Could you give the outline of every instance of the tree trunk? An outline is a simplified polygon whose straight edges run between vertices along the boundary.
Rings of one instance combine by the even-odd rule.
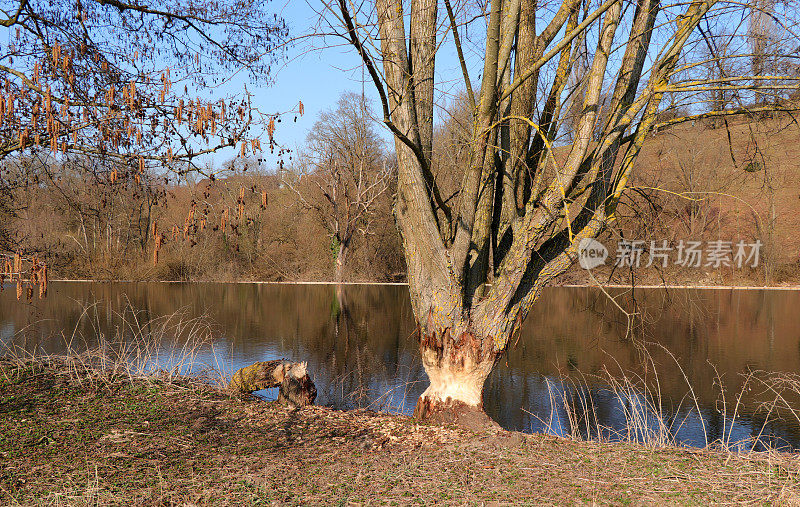
[[[346,258],[348,251],[348,247],[347,243],[340,243],[338,251],[336,256],[335,263],[335,267],[334,280],[337,284],[342,282],[344,277],[344,270]]]
[[[473,325],[466,323],[459,323],[453,326],[429,330],[419,327],[419,343],[423,365],[431,383],[419,398],[414,414],[417,419],[441,423],[454,423],[478,430],[500,428],[483,412],[483,390],[485,382],[500,355],[495,349],[494,340]]]
[[[717,0],[690,3],[653,61],[646,56],[661,4],[654,0],[637,0],[635,13],[617,0],[606,0],[594,10],[582,9],[579,1],[566,1],[540,32],[535,26],[537,4],[524,0],[490,1],[479,100],[472,100],[472,140],[457,198],[451,205],[441,201],[437,181],[432,175],[429,139],[434,114],[431,94],[437,44],[436,2],[414,0],[409,12],[400,0],[375,0],[381,58],[375,58],[344,0],[338,4],[351,42],[358,51],[379,93],[385,122],[394,135],[397,160],[397,193],[394,211],[405,255],[411,304],[418,325],[422,363],[431,381],[414,410],[418,418],[486,427],[493,425],[484,413],[482,394],[485,380],[543,289],[577,261],[582,240],[596,237],[611,223],[647,134],[654,128],[660,103],[690,35]],[[554,155],[555,125],[563,124],[566,112],[560,99],[576,61],[571,56],[588,49],[587,34],[598,43],[587,66],[580,111],[574,123],[574,141],[559,162]],[[540,87],[541,70],[548,61],[559,61],[555,72],[544,73],[553,78],[539,126],[531,121],[531,103]],[[458,27],[450,3],[445,2],[467,89],[473,90],[457,37]],[[608,106],[603,105],[603,92],[612,75],[617,74]],[[618,47],[626,47],[622,60],[612,57]],[[648,75],[648,86],[641,86],[642,75]],[[644,72],[645,62],[653,63],[648,72]],[[383,76],[376,68],[382,60]]]

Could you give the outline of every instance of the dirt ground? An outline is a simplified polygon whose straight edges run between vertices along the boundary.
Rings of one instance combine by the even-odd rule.
[[[338,504],[649,504],[768,503],[800,505],[800,461],[797,455],[772,453],[741,456],[713,450],[654,449],[632,444],[607,444],[509,432],[477,434],[460,429],[418,424],[408,417],[363,411],[338,411],[320,407],[293,410],[252,399],[231,398],[224,391],[195,381],[115,376],[63,362],[25,362],[2,360],[0,364],[0,504],[123,504],[128,505],[267,504],[290,505]]]

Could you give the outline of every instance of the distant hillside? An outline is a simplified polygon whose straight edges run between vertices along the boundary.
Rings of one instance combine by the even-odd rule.
[[[674,256],[667,269],[660,273],[652,268],[638,270],[641,280],[657,282],[664,278],[671,283],[755,283],[800,284],[800,125],[789,113],[763,118],[740,116],[728,117],[727,122],[705,120],[674,125],[654,134],[648,140],[637,162],[626,206],[621,209],[620,227],[601,238],[613,257],[620,237],[645,240],[649,250],[650,240],[667,240],[673,248],[681,241],[714,241],[762,241],[761,262],[757,269],[680,268],[673,265]],[[604,280],[630,281],[630,270],[601,270]],[[566,278],[570,281],[585,281],[587,277],[578,267]],[[647,264],[648,257],[644,255],[642,265]]]

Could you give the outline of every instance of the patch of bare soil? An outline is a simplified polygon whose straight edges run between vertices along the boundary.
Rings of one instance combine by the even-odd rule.
[[[485,502],[543,504],[583,503],[638,504],[691,503],[800,503],[800,466],[797,455],[776,454],[740,456],[720,452],[679,449],[651,449],[637,445],[581,442],[548,436],[503,432],[475,433],[458,428],[418,424],[408,417],[363,411],[338,411],[318,406],[292,411],[276,404],[230,397],[214,387],[187,380],[167,382],[154,378],[115,377],[78,368],[66,362],[0,362],[0,503],[5,505],[38,503],[155,505],[192,504],[281,504],[411,503],[480,504]]]

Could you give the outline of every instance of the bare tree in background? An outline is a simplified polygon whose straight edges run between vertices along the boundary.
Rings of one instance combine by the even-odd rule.
[[[703,77],[708,80],[717,81],[729,79],[740,74],[739,69],[733,68],[734,63],[743,63],[729,57],[735,53],[733,46],[736,40],[735,32],[729,31],[727,23],[718,21],[709,27],[710,23],[706,22],[706,30],[700,32],[704,35],[700,51],[702,60]],[[704,99],[706,110],[711,111],[719,111],[727,109],[732,106],[737,95],[737,90],[729,89],[722,87],[710,87],[704,94]],[[724,118],[716,118],[720,123]],[[712,125],[716,125],[716,121],[712,121]],[[739,105],[742,101],[737,101]]]
[[[446,203],[453,201],[457,197],[461,182],[463,164],[468,162],[471,146],[472,108],[467,92],[461,92],[443,105],[441,113],[441,121],[434,127],[432,147],[431,170]]]
[[[709,78],[685,71],[686,79],[672,79],[678,72],[696,69],[701,62],[699,24],[710,18],[742,19],[750,7],[711,0],[664,6],[656,0],[565,0],[557,6],[532,0],[491,0],[482,11],[471,12],[432,0],[376,0],[372,12],[358,11],[346,0],[328,6],[342,27],[341,33],[359,54],[380,97],[386,126],[394,135],[398,166],[398,191],[395,213],[403,241],[412,307],[419,326],[419,347],[430,384],[416,406],[417,417],[483,421],[482,396],[484,382],[544,289],[577,260],[581,243],[596,236],[616,219],[617,208],[646,137],[655,128],[665,92],[692,97],[714,88],[733,89],[752,87],[753,76]],[[456,202],[448,204],[431,169],[437,49],[445,42],[455,45],[472,111],[470,150]],[[571,128],[572,143],[557,160],[552,147],[564,119],[565,86],[575,63],[576,46],[584,36],[590,51],[582,104]],[[472,75],[459,37],[463,23],[483,24],[485,36],[479,92],[473,94]],[[797,88],[792,76],[758,76],[760,89]],[[782,12],[784,25],[795,27],[790,11]],[[717,111],[704,114],[725,115],[732,111]],[[737,36],[747,37],[745,25]]]
[[[307,151],[299,156],[304,181],[290,182],[305,207],[315,210],[319,219],[327,229],[331,239],[331,248],[335,264],[334,280],[341,283],[344,279],[346,263],[355,235],[368,235],[378,199],[386,197],[393,182],[393,165],[384,154],[383,143],[375,129],[375,123],[369,114],[368,105],[362,96],[354,93],[345,93],[340,98],[335,109],[323,112],[312,128],[307,139]]]
[[[131,181],[126,183],[114,181],[114,175],[123,174],[131,170],[118,160],[74,155],[56,165],[41,166],[39,159],[20,159],[15,162],[27,166],[27,178],[39,184],[24,186],[14,192],[11,200],[17,207],[15,224],[16,240],[34,252],[52,252],[51,259],[61,266],[69,262],[77,270],[91,273],[94,278],[108,279],[114,273],[113,266],[123,263],[131,255],[144,250],[150,237],[151,218],[154,206],[166,198],[165,185],[150,171],[140,174],[138,183]],[[60,227],[61,235],[55,232]],[[101,178],[107,174],[111,178]]]

